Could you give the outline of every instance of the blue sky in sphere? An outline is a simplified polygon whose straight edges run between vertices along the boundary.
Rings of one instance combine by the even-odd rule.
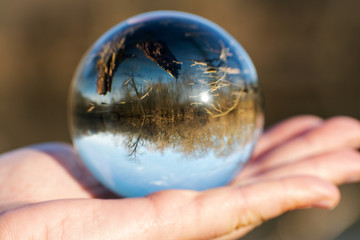
[[[237,174],[251,154],[252,144],[249,143],[240,149],[240,147],[228,156],[223,158],[217,157],[215,153],[211,151],[207,154],[195,159],[188,158],[182,153],[167,149],[163,151],[155,150],[140,146],[138,152],[137,159],[130,159],[128,153],[128,149],[121,143],[123,139],[119,135],[115,136],[109,133],[101,133],[88,136],[83,136],[75,139],[74,143],[81,157],[92,173],[106,186],[118,194],[133,197],[143,196],[155,191],[172,188],[202,190],[223,185],[227,183]]]

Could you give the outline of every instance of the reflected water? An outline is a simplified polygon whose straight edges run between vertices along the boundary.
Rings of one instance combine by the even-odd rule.
[[[74,80],[71,95],[71,121],[74,144],[83,160],[93,174],[106,186],[121,196],[142,196],[161,189],[178,188],[201,190],[226,184],[236,175],[249,158],[262,128],[262,115],[261,102],[255,69],[250,59],[244,50],[231,36],[218,26],[204,19],[192,15],[175,12],[155,12],[134,17],[116,26],[101,37],[83,58]]]

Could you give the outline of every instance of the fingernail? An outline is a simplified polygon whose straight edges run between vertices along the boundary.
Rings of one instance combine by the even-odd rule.
[[[352,177],[348,177],[345,182],[347,183],[351,183],[358,182],[360,180],[360,176],[350,176]]]
[[[328,200],[322,200],[314,204],[313,207],[328,209],[333,209],[337,204],[337,202],[332,201],[334,200],[330,200],[326,199]]]

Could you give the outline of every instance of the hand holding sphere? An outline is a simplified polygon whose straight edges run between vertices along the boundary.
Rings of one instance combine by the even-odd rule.
[[[156,192],[145,197],[119,199],[102,186],[86,169],[71,146],[57,143],[51,143],[33,146],[0,155],[0,182],[2,183],[0,193],[0,239],[11,239],[15,236],[20,239],[26,239],[30,236],[37,239],[57,239],[61,236],[66,239],[168,239],[170,235],[172,239],[237,239],[263,222],[290,210],[312,207],[333,208],[339,200],[339,190],[333,185],[359,181],[360,173],[360,154],[354,148],[359,147],[360,139],[360,123],[354,119],[343,117],[336,117],[325,121],[313,116],[299,116],[283,122],[263,134],[258,143],[252,158],[232,183],[226,186],[205,191],[171,190]]]
[[[162,12],[133,18],[109,31],[87,53],[79,67],[72,89],[72,118],[74,143],[82,159],[70,145],[51,143],[31,146],[0,155],[0,187],[0,239],[26,238],[47,239],[126,239],[189,239],[235,239],[244,235],[262,222],[291,210],[309,207],[333,208],[339,200],[339,190],[333,185],[360,181],[360,154],[354,149],[360,145],[360,125],[358,121],[347,117],[336,117],[325,121],[313,116],[300,116],[284,121],[262,134],[250,160],[248,160],[261,129],[262,117],[255,70],[243,49],[225,32],[214,24],[192,15]],[[227,186],[202,191],[184,190],[159,191],[140,198],[119,198],[105,188],[102,183],[119,195],[137,196],[168,188],[204,189],[222,185],[234,178]],[[246,162],[245,168],[236,175]]]

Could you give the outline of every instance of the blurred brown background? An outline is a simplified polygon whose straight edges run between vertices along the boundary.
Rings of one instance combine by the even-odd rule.
[[[82,55],[100,35],[117,23],[139,13],[154,10],[175,10],[191,12],[212,20],[224,28],[240,42],[252,58],[256,66],[264,94],[267,126],[287,117],[299,114],[315,114],[326,118],[335,115],[349,115],[360,119],[360,46],[360,0],[320,0],[316,1],[254,0],[229,1],[210,0],[206,1],[192,0],[187,1],[143,0],[80,0],[76,1],[68,0],[0,0],[0,153],[29,144],[45,141],[70,141],[67,123],[67,98],[69,86],[75,69]],[[360,218],[360,185],[353,184],[342,187],[343,197],[341,204],[334,211],[312,210],[303,210],[290,213],[264,224],[243,239],[305,239],[318,240],[341,239],[360,239],[360,223],[356,223]]]

